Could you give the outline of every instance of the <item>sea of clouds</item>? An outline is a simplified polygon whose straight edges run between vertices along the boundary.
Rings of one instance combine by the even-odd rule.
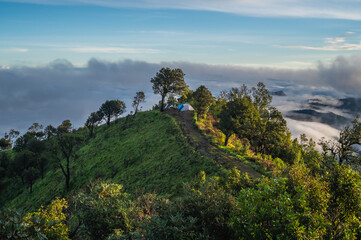
[[[314,98],[327,98],[327,102],[337,104],[337,99],[345,97],[360,97],[361,81],[361,54],[349,57],[338,56],[332,63],[327,65],[320,63],[313,68],[297,70],[291,69],[261,68],[247,67],[228,65],[214,65],[186,62],[169,62],[155,63],[127,60],[112,62],[95,59],[90,59],[85,66],[79,67],[64,59],[56,60],[45,66],[37,67],[0,67],[0,138],[7,130],[16,129],[24,133],[33,122],[37,122],[45,126],[51,124],[56,126],[66,119],[70,119],[76,127],[82,126],[90,113],[97,110],[102,103],[109,99],[121,99],[127,104],[127,114],[132,110],[131,103],[136,91],[144,91],[146,95],[146,101],[143,105],[143,109],[150,109],[161,98],[153,93],[150,80],[162,67],[181,68],[186,75],[185,79],[190,88],[194,89],[203,84],[210,89],[215,96],[222,90],[240,86],[245,84],[251,87],[262,81],[272,91],[281,90],[285,92],[287,96],[283,97],[274,96],[273,105],[277,107],[284,113],[288,111],[302,109],[307,99]],[[316,140],[322,136],[333,138],[338,135],[338,130],[324,124],[312,122],[303,122],[287,118],[288,125],[294,137],[304,132]],[[340,115],[348,115],[341,110],[325,109],[323,111],[336,111]]]

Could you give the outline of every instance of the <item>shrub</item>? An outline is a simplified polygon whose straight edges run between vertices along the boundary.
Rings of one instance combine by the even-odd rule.
[[[68,207],[65,199],[55,199],[45,208],[40,208],[37,212],[29,213],[25,216],[24,221],[26,226],[32,226],[36,229],[40,229],[40,232],[46,236],[50,240],[69,240],[68,235],[69,230],[66,224],[66,216],[63,211]]]
[[[130,199],[128,194],[122,192],[122,185],[118,184],[113,184],[101,183],[92,188],[89,194],[79,193],[75,198],[80,218],[84,224],[85,230],[92,239],[105,239],[111,236],[120,238],[128,234],[135,229],[138,208],[136,206]]]

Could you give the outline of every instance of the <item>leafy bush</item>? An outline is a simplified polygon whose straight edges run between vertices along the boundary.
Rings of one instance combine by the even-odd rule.
[[[40,232],[46,236],[46,239],[53,240],[69,240],[68,235],[69,230],[66,224],[66,216],[63,211],[68,207],[67,203],[65,199],[57,199],[52,201],[50,205],[45,208],[40,208],[37,212],[29,213],[25,216],[24,221],[26,226],[32,226],[36,229],[40,229]]]
[[[88,235],[93,239],[105,239],[110,236],[117,237],[113,239],[121,239],[118,237],[123,237],[131,232],[135,229],[138,211],[139,211],[134,202],[131,201],[128,194],[122,192],[122,185],[118,184],[112,184],[100,183],[90,190],[90,194],[80,193],[75,197],[78,213]]]
[[[11,210],[5,210],[0,213],[0,239],[9,239],[16,240],[20,239],[35,240],[42,240],[47,238],[42,232],[40,228],[38,228],[33,225],[26,224],[24,221],[24,216],[17,211]]]
[[[235,199],[223,189],[219,182],[219,178],[213,178],[206,180],[204,171],[202,172],[197,180],[191,184],[185,185],[183,197],[172,202],[164,202],[159,208],[158,215],[150,219],[145,226],[146,232],[146,239],[229,239],[230,235],[230,229],[228,225],[229,217],[235,206]]]

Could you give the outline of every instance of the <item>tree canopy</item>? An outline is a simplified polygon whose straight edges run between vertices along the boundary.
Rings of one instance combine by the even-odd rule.
[[[203,85],[201,85],[201,86],[197,88],[193,94],[193,100],[194,98],[193,106],[196,110],[198,115],[198,117],[207,113],[208,113],[210,107],[213,101],[212,93]]]
[[[158,72],[157,71],[156,76],[151,79],[152,87],[155,94],[160,94],[161,96],[161,105],[160,110],[164,112],[164,102],[167,95],[173,93],[173,94],[182,95],[183,91],[185,90],[187,86],[184,80],[185,75],[182,70],[178,68],[174,69],[167,68],[163,68]]]
[[[138,91],[140,92],[137,92],[135,97],[134,98],[132,105],[134,109],[134,117],[137,114],[140,103],[145,101],[145,95],[143,91]]]
[[[106,102],[102,104],[99,110],[99,114],[105,119],[108,126],[110,125],[111,118],[117,117],[121,115],[125,112],[126,107],[124,102],[119,100],[107,100]]]

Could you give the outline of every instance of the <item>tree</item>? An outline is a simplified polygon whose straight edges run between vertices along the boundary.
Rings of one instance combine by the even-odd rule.
[[[83,136],[81,136],[75,133],[73,133],[67,132],[69,133],[64,133],[58,136],[57,137],[55,143],[54,142],[55,147],[52,151],[56,161],[59,167],[60,167],[65,178],[66,190],[69,191],[70,187],[70,162],[73,155],[74,157],[74,151],[73,153],[74,148],[78,145],[84,140]],[[64,165],[62,160],[64,157],[66,161]]]
[[[263,83],[258,83],[256,88],[250,90],[244,85],[239,88],[233,88],[228,92],[223,92],[221,100],[225,99],[226,103],[225,104],[218,100],[221,106],[221,111],[219,115],[220,121],[220,127],[222,131],[226,136],[225,146],[227,145],[228,139],[234,132],[240,139],[248,139],[251,145],[256,152],[260,152],[264,154],[271,154],[274,156],[280,157],[286,155],[285,150],[291,144],[290,135],[285,121],[281,113],[275,108],[270,105],[272,99],[268,91]]]
[[[52,154],[61,170],[65,178],[66,190],[68,191],[70,188],[70,161],[74,154],[73,149],[78,145],[84,140],[84,137],[73,132],[71,127],[72,125],[69,120],[65,120],[62,124],[58,126],[58,135],[53,140],[52,144],[53,148],[51,150]],[[63,158],[67,161],[63,165]]]
[[[330,200],[328,206],[328,222],[326,235],[324,239],[358,239],[361,237],[355,234],[360,234],[360,229],[361,193],[361,179],[359,174],[346,165],[338,166],[337,163],[326,177],[329,185]]]
[[[219,125],[220,129],[225,135],[225,141],[224,146],[227,146],[228,144],[229,139],[232,134],[234,134],[235,129],[234,126],[235,124],[231,114],[232,114],[231,110],[229,109],[227,105],[224,105],[218,117],[219,117],[220,120]]]
[[[212,93],[203,85],[199,86],[194,93],[194,101],[193,105],[197,112],[198,118],[208,112],[213,100]]]
[[[138,209],[133,201],[130,201],[130,196],[122,191],[122,185],[118,184],[109,184],[101,183],[91,188],[90,193],[88,194],[81,193],[75,196],[76,204],[78,212],[84,226],[85,231],[91,236],[91,239],[131,239],[129,238],[110,238],[114,233],[119,232],[123,237],[133,230],[136,223],[136,218],[140,209]]]
[[[11,168],[13,173],[21,178],[23,184],[25,184],[25,180],[24,175],[26,169],[37,166],[36,165],[36,155],[32,152],[28,150],[24,150],[20,152],[15,154],[14,160],[11,163]]]
[[[4,137],[5,138],[1,138],[0,141],[0,150],[4,150],[10,148],[11,146],[11,141],[8,139]]]
[[[24,170],[24,179],[27,184],[28,184],[30,191],[31,194],[33,190],[33,187],[32,189],[33,184],[38,177],[40,172],[39,170],[33,167],[31,167]]]
[[[47,125],[49,126],[45,127],[44,132],[46,138],[48,139],[53,136],[57,134],[57,129],[51,125]]]
[[[260,113],[261,115],[266,112],[269,107],[271,102],[272,102],[272,96],[270,95],[268,90],[264,84],[265,83],[259,82],[257,85],[257,87],[252,88],[252,95],[254,104],[256,108]]]
[[[132,105],[134,109],[134,117],[137,114],[139,105],[140,105],[140,103],[145,101],[145,95],[143,91],[139,91],[141,92],[137,92],[135,97],[134,98]]]
[[[0,139],[0,150],[2,150],[7,149],[12,147],[13,143],[13,141],[12,140],[18,137],[20,133],[20,132],[13,129],[12,129],[8,132],[10,133],[5,133],[3,138]]]
[[[107,100],[106,102],[102,104],[99,110],[100,115],[105,119],[108,126],[110,126],[110,121],[112,117],[117,117],[125,112],[126,107],[124,102],[119,100]]]
[[[57,128],[56,134],[58,134],[67,133],[71,131],[72,127],[72,122],[71,124],[70,120],[64,120]]]
[[[101,122],[102,118],[101,114],[98,112],[94,112],[92,113],[91,113],[86,122],[85,125],[89,130],[90,131],[89,136],[90,137],[94,136],[93,135],[94,128]]]
[[[151,79],[152,87],[155,94],[160,94],[161,96],[161,105],[160,110],[164,112],[164,101],[167,95],[172,93],[175,94],[181,95],[186,88],[187,86],[184,80],[184,75],[185,75],[182,70],[177,68],[175,69],[165,68],[161,68],[160,71],[156,73],[156,76]]]
[[[8,170],[9,165],[10,161],[10,157],[8,153],[6,152],[0,152],[0,180],[5,177]]]
[[[36,123],[34,123],[28,128],[28,132],[26,133],[28,133],[36,138],[40,140],[44,138],[45,134],[42,130],[43,129],[43,125],[40,124],[35,122]]]
[[[339,164],[341,165],[345,162],[350,164],[354,164],[361,165],[361,154],[354,145],[361,145],[361,124],[360,117],[356,116],[352,123],[352,125],[348,125],[343,128],[340,132],[339,138],[336,140],[325,140],[325,138],[322,138],[319,143],[321,146],[325,154],[331,154],[334,160],[338,159]]]

